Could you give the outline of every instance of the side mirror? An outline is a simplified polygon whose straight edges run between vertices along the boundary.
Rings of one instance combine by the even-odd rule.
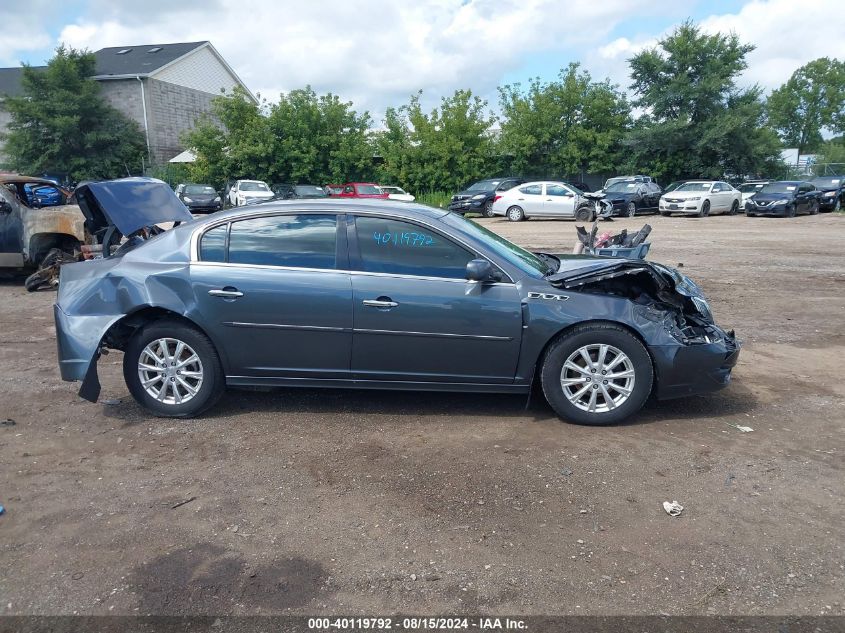
[[[493,266],[488,260],[479,258],[469,261],[466,268],[466,279],[471,282],[475,282],[496,281],[496,275]]]

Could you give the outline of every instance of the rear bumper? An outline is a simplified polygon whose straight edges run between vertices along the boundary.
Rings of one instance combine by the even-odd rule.
[[[731,379],[731,373],[738,360],[741,346],[733,334],[716,328],[722,338],[708,344],[681,345],[675,346],[656,346],[652,348],[657,372],[657,382],[656,395],[658,399],[669,399],[712,392],[726,387]]]

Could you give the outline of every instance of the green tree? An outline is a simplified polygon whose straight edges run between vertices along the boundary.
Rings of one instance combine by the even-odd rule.
[[[645,171],[663,181],[694,177],[718,178],[767,172],[778,160],[779,143],[773,131],[765,126],[765,112],[759,87],[742,90],[736,87],[735,78],[747,67],[746,56],[754,47],[740,42],[735,34],[706,34],[690,22],[685,22],[655,48],[643,51],[629,60],[633,82],[631,88],[637,96],[635,104],[647,112],[636,123],[625,139],[627,169]]]
[[[204,119],[184,137],[184,143],[193,149],[197,158],[191,169],[193,179],[219,185],[228,180],[240,178],[257,178],[272,183],[283,182],[324,184],[328,182],[370,178],[373,171],[373,147],[369,137],[371,122],[368,112],[357,113],[349,102],[343,102],[334,94],[318,95],[309,87],[283,94],[277,104],[257,103],[244,91],[237,88],[230,94],[215,98],[212,103],[212,115]]]
[[[806,64],[795,71],[787,82],[772,92],[767,101],[767,107],[770,124],[777,130],[784,143],[790,147],[798,147],[799,154],[816,149],[823,143],[822,132],[826,131],[835,134],[842,134],[845,130],[845,62],[834,59],[820,58]]]
[[[458,90],[451,96],[442,98],[439,106],[426,113],[421,106],[421,92],[411,97],[409,103],[399,108],[388,109],[385,119],[386,130],[381,133],[376,142],[378,152],[384,160],[381,171],[385,178],[418,192],[442,190],[454,190],[484,175],[492,160],[491,129],[496,120],[487,111],[487,102],[474,95],[468,90]]]
[[[589,73],[579,70],[579,64],[573,63],[560,72],[557,80],[542,84],[538,77],[531,80],[525,91],[520,84],[509,85],[499,88],[501,109],[504,115],[499,146],[500,151],[511,159],[511,169],[514,173],[533,174],[544,177],[552,175],[560,176],[586,171],[609,171],[616,167],[621,140],[630,121],[630,108],[624,96],[609,82],[593,82]]]
[[[11,116],[8,133],[4,135],[5,150],[12,168],[22,173],[38,174],[48,171],[67,173],[72,180],[111,178],[140,172],[146,147],[144,138],[136,123],[112,107],[101,97],[98,83],[91,78],[95,73],[95,59],[93,53],[60,46],[45,69],[37,69],[24,65],[22,80],[22,95],[5,98],[0,104]]]

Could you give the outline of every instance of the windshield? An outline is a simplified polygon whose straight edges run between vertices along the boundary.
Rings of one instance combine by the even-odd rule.
[[[357,185],[357,191],[359,195],[382,195],[382,192],[380,188],[374,185],[366,184],[361,185]]]
[[[184,192],[186,194],[192,194],[197,195],[201,194],[216,195],[216,191],[211,186],[203,185],[186,185]]]
[[[269,188],[265,183],[261,182],[241,182],[239,188],[240,191],[256,191],[269,192]]]
[[[839,187],[843,180],[842,177],[816,177],[811,182],[818,187]]]
[[[606,188],[606,191],[611,192],[624,192],[633,193],[637,192],[641,185],[635,182],[618,182],[612,184]]]
[[[764,185],[764,183],[747,183],[739,186],[739,191],[743,193],[755,192],[761,189]]]
[[[764,186],[760,191],[760,193],[789,193],[797,190],[797,184],[786,182],[780,182],[778,183],[771,183]]]
[[[484,242],[486,246],[499,255],[528,274],[544,276],[557,270],[556,266],[551,266],[532,253],[514,244],[497,234],[480,225],[457,214],[449,213],[442,219],[446,222],[464,230]]]
[[[307,185],[298,185],[293,188],[297,196],[318,197],[326,197],[327,195],[323,188],[317,186]]]
[[[675,191],[681,192],[685,191],[690,192],[705,192],[710,190],[712,183],[708,182],[703,183],[699,182],[697,183],[685,183],[679,186]]]
[[[502,181],[500,180],[483,180],[475,183],[468,187],[467,191],[490,191],[495,190]]]

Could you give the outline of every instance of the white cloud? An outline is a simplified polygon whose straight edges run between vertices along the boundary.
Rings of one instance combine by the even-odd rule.
[[[422,88],[430,100],[465,86],[484,96],[495,99],[495,88],[505,74],[519,68],[528,54],[579,50],[605,36],[633,10],[658,12],[672,0],[506,0],[421,0],[411,3],[377,0],[364,3],[339,1],[308,3],[253,0],[215,5],[175,3],[172,10],[161,0],[155,11],[126,3],[98,3],[75,23],[64,28],[59,38],[73,46],[97,49],[106,46],[209,39],[251,89],[273,100],[280,92],[311,84],[318,92],[332,91],[379,116],[386,105],[404,103],[411,94]]]
[[[771,0],[767,2],[755,0],[748,3],[737,14],[713,15],[702,21],[702,27],[709,32],[735,32],[743,42],[754,44],[757,48],[747,58],[749,66],[743,76],[743,83],[747,85],[756,83],[768,91],[783,84],[797,68],[814,59],[821,57],[845,59],[845,38],[843,34],[843,22],[842,5],[838,0]]]
[[[39,15],[49,8],[44,0],[7,0],[3,0],[2,25],[3,32],[0,38],[0,67],[9,66],[18,66],[22,58],[26,58],[28,53],[51,47],[53,42],[45,27],[39,23]]]

